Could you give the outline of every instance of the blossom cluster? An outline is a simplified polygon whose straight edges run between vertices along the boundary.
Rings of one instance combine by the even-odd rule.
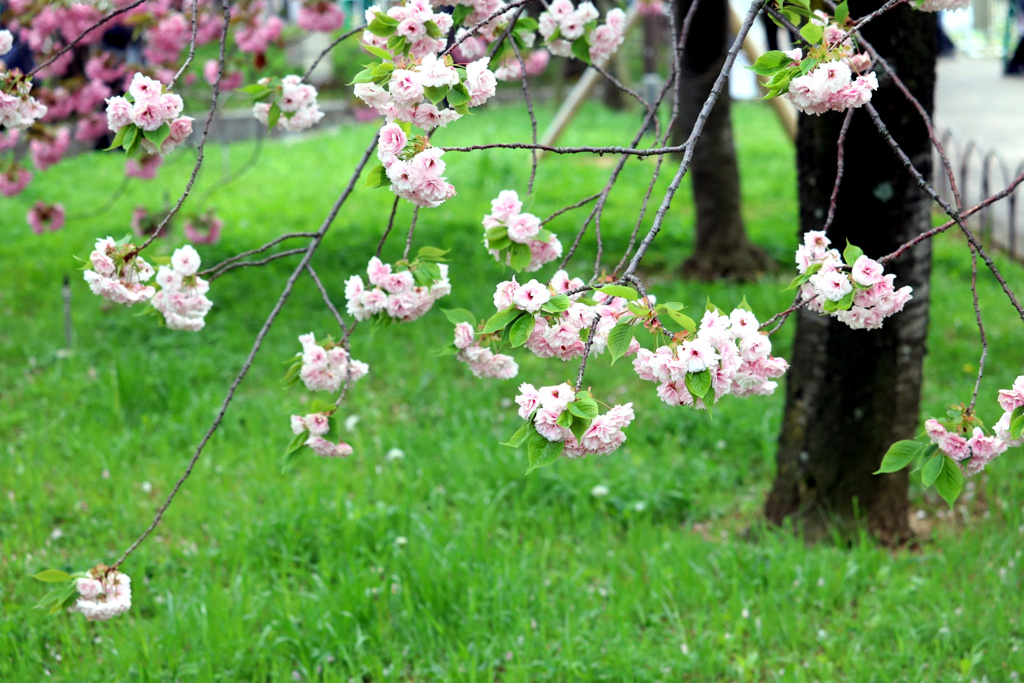
[[[47,107],[30,94],[32,86],[31,81],[24,79],[21,73],[16,70],[6,72],[0,72],[0,126],[13,130],[25,130],[47,114]]]
[[[843,111],[861,106],[870,101],[872,94],[878,87],[877,77],[871,69],[871,57],[857,51],[850,35],[841,24],[845,24],[846,17],[837,22],[825,12],[817,9],[811,17],[808,27],[820,32],[820,42],[812,42],[806,54],[798,48],[782,53],[769,53],[776,55],[784,62],[787,56],[791,61],[785,68],[794,72],[785,95],[801,112],[819,115],[828,111]]]
[[[930,419],[925,422],[925,429],[928,436],[941,452],[958,463],[965,474],[973,475],[982,471],[985,466],[1007,450],[1008,444],[996,436],[986,436],[980,427],[974,427],[971,436],[967,438],[955,431],[948,431],[938,420]]]
[[[301,443],[309,448],[320,457],[345,457],[353,453],[352,446],[343,441],[335,442],[326,437],[331,430],[331,414],[325,411],[301,415],[291,415],[291,430],[297,436],[309,436]]]
[[[133,75],[127,94],[107,99],[106,117],[109,130],[116,134],[112,147],[121,146],[130,154],[140,147],[150,155],[167,154],[183,142],[192,132],[193,117],[180,116],[183,109],[183,99],[175,93],[165,92],[161,82],[137,72]]]
[[[435,208],[456,194],[455,188],[443,175],[446,165],[441,159],[444,150],[430,147],[423,149],[424,142],[417,143],[409,140],[406,130],[402,125],[392,122],[382,127],[378,135],[378,156],[384,173],[390,182],[392,191],[398,196],[420,207]]]
[[[558,258],[562,255],[563,248],[556,235],[542,228],[540,219],[531,213],[522,212],[522,203],[514,190],[503,190],[491,203],[491,213],[484,216],[482,223],[485,230],[484,243],[493,257],[500,262],[504,261],[529,272],[537,270],[547,263]]]
[[[110,236],[97,240],[90,256],[91,269],[86,269],[83,274],[92,292],[112,302],[131,306],[136,303],[147,301],[155,295],[155,287],[143,284],[153,277],[155,270],[138,253],[135,245],[130,243],[120,244]]]
[[[423,56],[418,62],[410,63],[400,60],[395,67],[376,80],[357,82],[353,93],[390,122],[398,121],[412,123],[426,130],[445,126],[463,115],[470,108],[484,104],[495,94],[497,80],[488,67],[490,58],[484,57],[457,69],[450,57],[439,59],[433,53]],[[445,98],[450,108],[439,109],[437,105]]]
[[[441,12],[435,13],[429,0],[409,0],[403,4],[392,6],[384,13],[379,6],[374,5],[365,10],[365,17],[368,28],[363,32],[362,41],[367,45],[388,51],[395,55],[408,54],[414,59],[418,59],[441,52],[445,49],[445,37],[451,29],[454,23],[452,15]]]
[[[434,264],[411,264],[406,267],[383,263],[377,256],[370,258],[366,271],[371,288],[367,287],[359,275],[353,275],[346,281],[345,292],[347,303],[347,312],[359,321],[382,315],[399,322],[407,322],[417,319],[429,311],[435,301],[451,293],[451,286],[448,276],[448,266],[442,263]]]
[[[131,580],[126,574],[116,571],[110,571],[101,566],[90,571],[89,576],[76,579],[76,589],[79,597],[70,608],[71,611],[81,613],[90,621],[104,621],[123,614],[131,607]]]
[[[739,397],[771,395],[777,387],[776,381],[789,368],[786,360],[772,356],[770,339],[759,332],[757,319],[749,310],[737,309],[727,316],[714,309],[706,311],[695,334],[681,343],[659,347],[655,350],[640,349],[633,362],[634,370],[641,379],[659,383],[657,392],[662,401],[670,405],[684,405],[705,409],[725,395],[731,394]]]
[[[596,26],[599,13],[596,7],[589,1],[582,2],[575,8],[570,0],[554,0],[539,17],[539,33],[548,42],[547,47],[552,54],[564,57],[571,57],[575,54],[573,42],[582,40],[592,62],[610,57],[623,41],[625,25],[625,13],[619,8],[610,10],[606,15],[604,25]]]
[[[1016,447],[1024,445],[1024,423],[1019,422],[1024,414],[1024,375],[1017,377],[1011,389],[999,390],[998,400],[1000,407],[1005,411],[993,427],[996,436],[1004,441],[1010,447]]]
[[[298,337],[302,348],[298,377],[310,391],[323,391],[336,392],[346,380],[356,382],[368,373],[369,367],[366,363],[351,358],[349,352],[340,344],[335,343],[329,339],[319,343],[312,332]]]
[[[41,234],[47,231],[58,231],[64,226],[65,220],[65,210],[62,204],[58,203],[54,204],[49,204],[42,201],[37,201],[29,210],[26,218],[34,234]]]
[[[495,78],[499,81],[508,81],[522,78],[524,73],[523,66],[525,66],[525,76],[535,76],[544,72],[550,61],[550,53],[546,50],[540,49],[524,54],[522,63],[514,55],[504,59],[494,72]]]
[[[505,354],[495,354],[488,348],[481,345],[475,334],[473,326],[465,321],[456,324],[454,335],[454,345],[457,350],[456,359],[468,365],[474,376],[480,378],[510,379],[516,376],[518,372],[518,365],[512,357]]]
[[[162,289],[154,295],[151,302],[155,309],[163,314],[167,327],[175,330],[198,331],[204,327],[206,316],[213,304],[206,296],[211,285],[197,274],[201,261],[199,255],[191,245],[186,245],[173,252],[170,266],[160,266],[156,275],[156,281]]]
[[[278,82],[269,78],[263,78],[258,81],[257,88],[262,88],[253,109],[253,115],[262,124],[285,131],[296,132],[308,129],[320,122],[325,115],[319,108],[317,100],[318,93],[314,86],[302,82],[301,76],[295,75],[287,75]]]
[[[831,242],[823,231],[807,231],[796,253],[797,268],[800,275],[796,280],[801,283],[800,292],[809,309],[822,313],[828,313],[853,329],[877,329],[882,326],[885,318],[900,312],[912,297],[912,287],[894,288],[895,274],[886,274],[880,263],[866,256],[855,247],[848,247],[844,255],[829,247]]]
[[[308,31],[332,32],[340,28],[344,23],[345,15],[337,3],[325,0],[305,0],[299,10],[296,23],[301,28]]]
[[[187,240],[193,243],[202,244],[214,244],[218,242],[223,225],[223,220],[215,215],[211,210],[202,214],[194,216],[185,221],[183,228]]]
[[[599,414],[596,402],[585,392],[576,393],[568,382],[562,384],[537,388],[527,382],[519,386],[519,394],[514,401],[519,405],[518,414],[532,426],[532,430],[549,442],[564,443],[564,450],[560,453],[571,460],[589,455],[606,455],[618,449],[627,439],[623,431],[635,418],[631,403],[616,405],[603,414]]]

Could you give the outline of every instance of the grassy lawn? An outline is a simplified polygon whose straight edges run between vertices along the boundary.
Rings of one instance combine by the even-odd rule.
[[[520,355],[520,377],[506,382],[475,380],[464,365],[429,353],[451,340],[451,326],[437,310],[416,323],[374,331],[364,324],[352,337],[353,354],[372,368],[343,406],[356,454],[343,462],[306,457],[287,473],[280,468],[290,414],[309,405],[302,387],[282,388],[283,361],[298,350],[298,334],[337,332],[311,281],[302,278],[213,440],[158,530],[123,567],[133,577],[134,605],[128,615],[104,624],[30,609],[45,589],[27,576],[46,567],[79,570],[116,558],[143,528],[182,471],[296,261],[234,272],[214,283],[208,327],[199,334],[174,333],[90,295],[70,255],[87,256],[96,237],[124,235],[133,206],[157,208],[178,195],[192,164],[185,154],[171,158],[158,181],[133,183],[106,214],[70,220],[64,231],[35,237],[24,223],[25,210],[37,199],[62,200],[73,217],[103,202],[121,184],[122,158],[96,154],[66,160],[17,198],[0,203],[2,279],[0,308],[0,681],[357,680],[1007,680],[1024,666],[1020,561],[1024,528],[1024,467],[1013,451],[975,480],[955,518],[938,516],[942,501],[914,492],[927,528],[921,550],[892,553],[864,539],[850,547],[808,546],[791,534],[756,527],[770,477],[784,396],[723,402],[713,418],[664,405],[625,363],[593,362],[586,381],[603,401],[633,401],[638,413],[624,448],[610,457],[558,463],[524,478],[525,454],[497,445],[519,425],[511,402],[520,381],[549,385],[575,375],[577,366]],[[792,151],[767,107],[740,105],[735,108],[749,231],[784,264],[782,275],[745,287],[680,283],[672,273],[692,247],[690,197],[683,191],[645,268],[654,294],[701,308],[707,297],[729,309],[745,295],[762,319],[788,305],[796,215]],[[208,200],[228,224],[222,242],[199,250],[207,266],[286,231],[316,229],[375,130],[366,125],[263,146],[259,166]],[[420,216],[415,244],[451,247],[453,292],[440,306],[490,313],[493,284],[504,275],[482,252],[480,219],[500,188],[525,189],[528,153],[499,150],[489,154],[445,156],[458,198]],[[937,241],[924,407],[928,415],[970,397],[977,346],[963,242],[950,234]],[[386,222],[390,193],[361,188],[344,208],[314,264],[340,304],[344,279],[364,269]],[[998,416],[994,393],[1022,372],[1019,320],[989,277],[981,291],[991,352],[979,411],[990,422]],[[545,158],[527,210],[542,216],[597,190],[613,159]],[[654,162],[633,160],[612,195],[601,227],[614,263],[624,248]],[[516,111],[497,108],[435,138],[437,145],[525,139],[530,123]],[[565,144],[622,142],[639,117],[585,109]],[[195,198],[251,155],[251,142],[211,148]],[[74,354],[63,358],[62,276],[73,283]],[[383,256],[399,259],[411,210],[405,205]],[[584,213],[577,210],[550,225],[568,243]],[[589,274],[595,244],[585,241],[571,271]],[[788,356],[792,329],[776,335],[776,351]],[[1011,284],[1024,282],[1020,268],[1001,262]],[[605,498],[590,495],[598,483],[611,491]],[[170,254],[181,232],[158,249]]]

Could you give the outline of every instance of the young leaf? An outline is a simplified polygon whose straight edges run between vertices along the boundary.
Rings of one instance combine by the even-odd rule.
[[[569,428],[570,430],[579,441],[583,435],[592,423],[591,419],[581,417],[577,415],[573,415],[573,421]]]
[[[386,62],[391,62],[393,58],[391,54],[387,50],[371,45],[360,43],[362,47],[372,54],[380,58]]]
[[[144,137],[152,143],[159,149],[160,147],[170,134],[170,126],[165,122],[161,127],[153,131],[144,131]]]
[[[667,315],[674,321],[683,327],[687,332],[692,333],[698,328],[694,320],[688,316],[676,310],[667,307],[666,311]]]
[[[487,229],[485,232],[485,239],[491,240],[498,239],[507,236],[508,232],[507,226],[499,225]]]
[[[529,441],[528,448],[529,467],[526,474],[528,474],[535,469],[547,466],[555,462],[561,454],[564,448],[564,442],[555,442],[549,441],[539,434],[534,434]]]
[[[936,480],[943,469],[943,460],[947,459],[945,455],[940,452],[936,452],[926,461],[922,467],[922,483],[927,487],[932,485]]]
[[[498,312],[489,319],[486,323],[482,333],[486,334],[498,331],[517,318],[522,315],[529,315],[513,306]]]
[[[471,100],[468,90],[464,84],[461,83],[457,85],[452,86],[448,94],[448,102],[453,108],[468,105]]]
[[[72,577],[70,574],[59,570],[51,569],[47,569],[32,576],[32,578],[42,582],[53,583],[71,581]]]
[[[455,7],[452,13],[453,24],[456,26],[460,26],[463,22],[474,10],[474,6],[458,4]]]
[[[125,133],[122,139],[122,146],[124,150],[130,154],[136,145],[139,137],[139,128],[133,124],[129,124],[122,128],[125,132]]]
[[[585,35],[573,41],[571,48],[573,55],[581,61],[589,65],[590,61],[589,44]]]
[[[813,45],[818,43],[822,40],[823,34],[823,28],[817,24],[807,23],[800,30],[800,34],[808,43]]]
[[[751,66],[747,67],[759,75],[771,75],[780,69],[789,65],[793,60],[783,52],[775,50],[767,52],[759,57]]]
[[[123,143],[125,136],[129,126],[124,126],[118,130],[109,147],[103,151],[107,151],[121,147]]]
[[[370,68],[365,68],[356,74],[352,80],[347,85],[351,86],[360,83],[368,83],[373,82],[376,78]]]
[[[911,463],[922,449],[922,445],[918,442],[910,440],[900,440],[891,445],[885,455],[879,468],[874,474],[879,474],[895,472],[904,468]]]
[[[509,342],[513,348],[521,346],[529,339],[535,325],[536,320],[532,314],[527,313],[516,320],[511,326],[509,333]]]
[[[517,21],[514,30],[517,31],[526,31],[528,32],[537,30],[539,26],[537,20],[527,16],[521,16]]]
[[[685,384],[691,395],[695,400],[704,398],[712,389],[712,378],[709,370],[706,369],[699,373],[687,373],[685,377]]]
[[[598,415],[599,407],[594,399],[583,395],[578,395],[576,399],[567,405],[568,411],[576,416],[587,419],[593,419]]]
[[[309,438],[309,432],[307,430],[293,437],[286,448],[285,455],[287,456],[301,449],[305,445],[305,441]]]
[[[436,105],[444,99],[448,94],[450,88],[443,86],[429,86],[424,88],[424,93],[431,102]]]
[[[535,427],[532,420],[526,420],[522,426],[509,438],[507,442],[503,442],[500,444],[515,448],[520,446],[525,441],[536,433]]]
[[[390,179],[387,177],[386,170],[383,165],[378,165],[369,171],[365,185],[368,188],[375,188],[383,186],[387,187],[391,184]]]
[[[560,413],[556,420],[557,425],[565,428],[569,428],[573,421],[574,416],[572,412],[565,410]]]
[[[1024,433],[1024,412],[1023,407],[1018,407],[1011,415],[1009,431],[1010,439],[1019,439]]]
[[[962,490],[964,483],[964,476],[959,467],[951,458],[942,457],[943,462],[941,471],[935,481],[936,490],[952,509],[955,502]]]
[[[389,37],[393,35],[397,26],[397,22],[383,13],[377,13],[374,18],[367,27],[370,32],[379,37]]]
[[[532,258],[531,250],[524,244],[513,243],[510,249],[510,266],[517,271],[521,271],[528,267]]]
[[[852,267],[858,258],[864,254],[863,250],[851,244],[847,240],[847,245],[843,253],[844,260],[848,265]]]
[[[639,293],[631,287],[619,285],[606,285],[594,290],[610,296],[625,298],[628,301],[634,301],[639,299]]]
[[[625,355],[633,338],[633,330],[629,320],[620,320],[612,329],[608,334],[607,345],[612,357],[612,364],[619,358]]]
[[[423,25],[427,30],[427,35],[433,38],[438,38],[442,36],[442,32],[438,26],[434,21],[428,21]]]
[[[835,9],[834,16],[835,23],[842,27],[845,23],[849,16],[849,12],[847,0],[843,0]]]
[[[281,109],[276,102],[271,105],[268,114],[268,129],[273,130],[276,126],[282,113]]]
[[[450,250],[437,248],[432,246],[422,246],[417,253],[417,260],[433,262],[443,262],[447,259],[444,258]]]
[[[572,306],[572,302],[569,297],[563,294],[559,294],[552,297],[542,306],[542,310],[549,313],[556,313],[567,310]]]

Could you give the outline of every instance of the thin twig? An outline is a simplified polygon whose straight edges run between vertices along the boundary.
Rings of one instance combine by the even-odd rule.
[[[198,27],[197,15],[198,11],[198,0],[192,0],[191,34],[187,58],[172,78],[169,84],[167,84],[167,89],[172,90],[176,81],[192,62],[194,58]]]
[[[198,273],[201,277],[206,277],[227,266],[243,258],[263,252],[283,241],[289,239],[301,237],[316,237],[316,232],[298,232],[294,233],[290,233],[280,236],[257,248],[246,251],[231,257],[213,266]]]
[[[364,153],[346,187],[338,198],[308,247],[304,257],[289,277],[282,292],[256,337],[242,367],[232,382],[217,415],[198,445],[185,470],[156,513],[152,521],[142,533],[112,566],[112,570],[116,570],[148,537],[158,525],[180,489],[192,472],[207,443],[221,424],[238,387],[247,374],[262,345],[263,341],[290,295],[297,279],[311,261],[312,257],[337,215],[341,207],[354,189],[356,182],[373,153],[377,143],[376,134]]]
[[[259,267],[281,258],[302,253],[306,251],[306,247],[299,247],[273,254],[263,259],[251,261],[238,261],[210,275],[207,279],[211,282],[217,279],[228,272],[240,268],[255,267]]]
[[[542,226],[546,224],[555,218],[567,212],[580,207],[598,198],[601,194],[600,192],[589,196],[575,203],[565,207],[553,213],[540,222]]]
[[[341,328],[342,334],[347,336],[348,327],[340,313],[333,303],[326,289],[318,276],[311,263],[307,263],[306,268],[310,276],[319,290],[326,306],[330,311]]]
[[[322,51],[313,61],[301,79],[306,82],[310,76],[322,59],[343,41],[352,36],[365,30],[366,25],[354,28],[338,37]]]
[[[835,180],[830,199],[828,214],[822,231],[827,233],[833,221],[835,215],[839,190],[844,172],[844,146],[845,140],[855,109],[851,108],[847,112],[840,130],[837,142],[837,168]]]
[[[521,85],[531,124],[531,140],[533,145],[538,145],[538,126],[528,85],[526,63],[514,39],[509,42],[520,65],[521,73]],[[527,195],[532,194],[537,171],[538,160],[537,153],[537,149],[531,150],[531,172],[528,184]],[[524,10],[520,7],[519,14]]]
[[[971,400],[967,412],[969,414],[973,413],[975,406],[984,372],[985,363],[987,355],[987,338],[982,318],[977,288],[977,253],[972,247],[971,251],[972,261],[971,287],[973,302],[982,348],[981,354],[979,360],[977,376]]]
[[[402,260],[407,262],[412,243],[416,224],[418,217],[419,208],[418,206],[414,208],[414,210],[406,240]]]
[[[506,142],[508,143],[488,143],[466,146],[444,147],[437,147],[446,152],[469,152],[487,149],[510,149],[541,150],[558,154],[568,154],[591,153],[600,155],[613,154],[644,157],[678,153],[686,150],[686,144],[674,146],[668,146],[649,148],[644,148],[613,146],[596,147],[590,146],[568,147],[558,147],[540,144],[528,143]]]
[[[396,196],[393,203],[386,230],[385,230],[377,247],[375,254],[377,258],[380,258],[383,246],[392,229],[400,197]]]

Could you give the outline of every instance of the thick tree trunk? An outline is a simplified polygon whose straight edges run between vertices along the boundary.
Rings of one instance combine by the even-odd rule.
[[[778,473],[766,505],[766,516],[776,524],[788,517],[799,519],[812,539],[838,522],[842,527],[859,515],[867,519],[870,531],[883,542],[897,545],[913,536],[908,523],[907,473],[874,476],[885,452],[894,441],[912,437],[917,427],[929,300],[930,242],[926,242],[886,268],[897,275],[896,286],[912,285],[914,299],[878,331],[851,330],[838,321],[803,310],[798,316],[792,366],[787,380],[787,401],[777,455]],[[845,142],[845,170],[838,198],[836,217],[827,235],[840,251],[848,240],[876,258],[930,227],[930,201],[898,161],[865,112],[856,111]],[[865,36],[891,63],[928,112],[933,108],[935,18],[902,5],[869,25]],[[801,232],[821,229],[827,214],[836,170],[836,142],[844,114],[830,113],[819,117],[801,115],[797,152]],[[931,153],[924,123],[894,85],[878,70],[881,86],[872,101],[895,138],[926,177],[931,176]],[[873,7],[857,6],[858,13],[866,13]]]
[[[771,262],[766,253],[751,243],[746,236],[740,208],[740,178],[731,124],[729,94],[724,92],[709,115],[702,134],[695,147],[690,170],[696,207],[696,236],[695,253],[683,263],[683,274],[689,278],[707,280],[722,278],[752,279],[770,267]],[[677,145],[686,140],[725,60],[728,43],[727,18],[727,0],[700,0],[681,58],[681,84],[677,94],[680,116],[672,135]],[[677,25],[681,25],[693,0],[676,0]]]

